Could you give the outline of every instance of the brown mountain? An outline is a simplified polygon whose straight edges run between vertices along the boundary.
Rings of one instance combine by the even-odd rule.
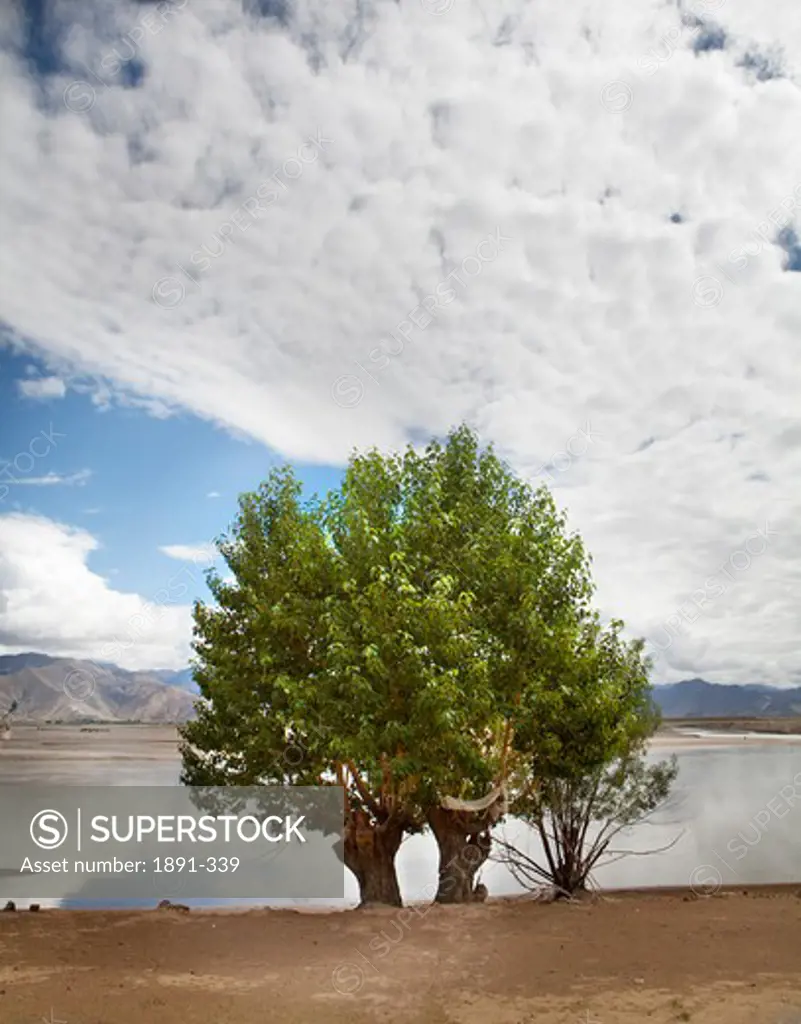
[[[39,653],[0,657],[0,719],[14,701],[18,702],[12,721],[139,721],[152,723],[185,721],[193,716],[194,695],[186,689],[166,684],[157,672],[129,672],[116,666],[77,659],[53,658]]]
[[[764,718],[792,717],[801,715],[801,688],[797,687],[784,689],[756,684],[735,685],[731,684],[713,684],[701,679],[696,678],[675,683],[657,686],[651,691],[665,718],[702,718],[707,717]]]

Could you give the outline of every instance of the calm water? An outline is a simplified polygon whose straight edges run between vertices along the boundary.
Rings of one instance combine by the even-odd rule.
[[[754,737],[738,737],[722,745],[719,740],[679,740],[673,748],[663,739],[650,756],[659,759],[677,753],[680,773],[670,803],[655,819],[616,841],[616,849],[639,853],[671,847],[648,856],[632,855],[597,870],[597,883],[608,888],[694,884],[705,892],[719,884],[801,882],[801,737],[772,741]],[[76,728],[16,729],[10,741],[0,744],[0,785],[34,783],[68,785],[177,785],[180,766],[173,731],[163,727],[111,727],[107,732],[81,732]],[[407,838],[398,857],[399,877],[406,900],[427,899],[436,875],[436,846],[429,836]],[[514,893],[520,889],[503,865],[489,864],[482,877],[493,895]],[[535,836],[518,823],[510,822],[500,833],[532,852],[539,848]],[[346,893],[349,903],[357,896],[355,883],[346,871]]]

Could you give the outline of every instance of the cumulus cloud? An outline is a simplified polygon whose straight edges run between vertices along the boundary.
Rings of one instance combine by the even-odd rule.
[[[159,547],[159,551],[171,558],[183,561],[211,564],[217,557],[217,550],[212,544],[188,545],[176,544],[178,545],[167,545]]]
[[[63,398],[66,393],[66,385],[61,378],[53,376],[39,378],[23,379],[17,382],[19,392],[24,397],[34,399],[40,399]]]
[[[262,441],[290,458],[341,463],[353,445],[399,445],[468,419],[525,475],[549,481],[594,554],[600,605],[659,643],[664,623],[744,540],[770,519],[781,536],[657,656],[657,678],[676,678],[689,671],[728,681],[797,681],[798,474],[797,397],[801,390],[798,232],[801,9],[791,0],[760,7],[749,0],[536,4],[522,0],[343,0],[234,5],[226,0],[165,6],[75,2],[54,70],[36,78],[24,51],[26,29],[7,4],[1,15],[3,124],[16,143],[3,148],[2,237],[15,239],[3,263],[0,317],[33,350],[108,381],[158,414],[182,408]],[[589,423],[597,441],[576,436]]]
[[[32,650],[62,656],[110,661],[130,670],[159,667],[183,669],[190,655],[191,605],[179,603],[192,597],[187,582],[174,576],[160,593],[147,600],[138,594],[117,591],[87,565],[88,558],[100,545],[90,533],[38,516],[19,514],[0,515],[0,652],[10,654]]]

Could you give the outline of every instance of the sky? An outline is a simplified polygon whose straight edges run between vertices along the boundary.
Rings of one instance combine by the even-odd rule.
[[[182,668],[190,657],[191,600],[208,596],[202,575],[243,491],[255,488],[274,464],[291,462],[309,493],[334,487],[353,447],[400,448],[468,422],[528,480],[546,483],[593,555],[599,609],[647,640],[657,682],[700,676],[716,682],[801,685],[799,656],[801,307],[801,10],[795,2],[620,0],[549,5],[533,0],[174,0],[163,2],[12,0],[0,6],[0,121],[6,142],[0,153],[0,654],[26,651],[115,661],[125,668]]]

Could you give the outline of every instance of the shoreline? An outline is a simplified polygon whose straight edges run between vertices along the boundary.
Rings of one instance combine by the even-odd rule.
[[[518,906],[532,904],[544,906],[556,905],[585,907],[608,902],[636,902],[656,899],[690,901],[732,897],[761,898],[794,897],[801,901],[801,877],[795,882],[722,884],[706,891],[700,885],[696,890],[691,886],[649,886],[626,888],[601,888],[590,891],[572,900],[549,900],[530,893],[520,893],[491,895],[481,904],[452,905],[475,909],[479,907]],[[402,907],[378,906],[360,907],[354,902],[344,905],[258,905],[239,903],[230,906],[212,905],[193,906],[191,897],[184,901],[175,901],[175,906],[187,906],[192,917],[267,915],[293,915],[330,917],[346,914],[393,916],[404,910],[439,907],[447,912],[451,905],[437,904],[430,900],[405,899]],[[151,907],[80,907],[48,906],[42,900],[39,915],[82,916],[92,915],[126,917],[168,912],[171,908],[160,908],[157,900]],[[30,914],[26,906],[18,906],[15,913],[24,917]]]
[[[25,1024],[42,1019],[81,1024],[157,1022],[161,1024],[263,1024],[274,1019],[290,1024],[628,1024],[648,1020],[656,1024],[801,1024],[801,982],[797,952],[801,945],[801,881],[732,885],[711,870],[695,873],[773,795],[773,787],[749,787],[752,753],[772,772],[777,793],[799,757],[799,736],[710,732],[693,722],[663,727],[650,744],[652,759],[673,752],[686,759],[688,779],[694,786],[710,781],[709,766],[722,765],[705,791],[712,801],[725,791],[732,802],[724,814],[731,830],[707,834],[701,848],[690,847],[680,872],[672,859],[641,872],[639,859],[619,865],[603,880],[616,883],[571,901],[547,901],[529,893],[502,891],[483,903],[444,906],[413,898],[431,892],[419,882],[437,873],[431,850],[407,850],[405,907],[357,907],[355,898],[322,904],[196,904],[175,894],[176,907],[160,908],[155,890],[143,906],[47,905],[46,900],[17,899],[17,912],[0,913],[0,1020],[5,1024]],[[77,726],[16,727],[10,742],[0,743],[0,780],[8,783],[176,785],[180,762],[174,726],[125,726],[84,733]],[[755,852],[750,878],[791,878],[801,874],[799,858],[761,865]],[[789,818],[770,822],[769,843],[798,850]],[[680,820],[695,821],[707,811],[703,802]],[[637,885],[664,878],[684,885]],[[32,900],[42,905],[38,913],[25,909]]]
[[[34,759],[44,762],[58,758],[77,758],[91,756],[90,751],[110,755],[114,760],[133,758],[145,761],[178,761],[178,726],[173,723],[126,723],[104,722],[87,731],[86,726],[69,723],[16,722],[9,736],[0,736],[0,765],[5,754]],[[773,742],[801,742],[801,716],[791,719],[678,719],[664,720],[648,742],[652,745],[719,743],[739,744],[744,741]],[[81,740],[76,747],[69,742],[74,739]]]
[[[443,1024],[631,1024],[647,1019],[657,1024],[794,1024],[801,1019],[801,980],[797,955],[801,944],[801,886],[746,886],[702,898],[687,890],[623,891],[574,902],[545,903],[523,898],[490,900],[483,904],[365,909],[350,913],[308,913],[285,909],[160,911],[140,910],[82,910],[0,913],[0,1018],[6,1024],[25,1024],[42,1018],[77,1024],[158,1022],[162,1024],[261,1024],[274,1019],[286,1024]]]
[[[648,749],[691,748],[702,749],[706,747],[724,747],[741,748],[745,743],[751,746],[766,745],[801,745],[801,734],[747,733],[717,733],[711,730],[700,735],[680,733],[658,733],[648,741]]]

